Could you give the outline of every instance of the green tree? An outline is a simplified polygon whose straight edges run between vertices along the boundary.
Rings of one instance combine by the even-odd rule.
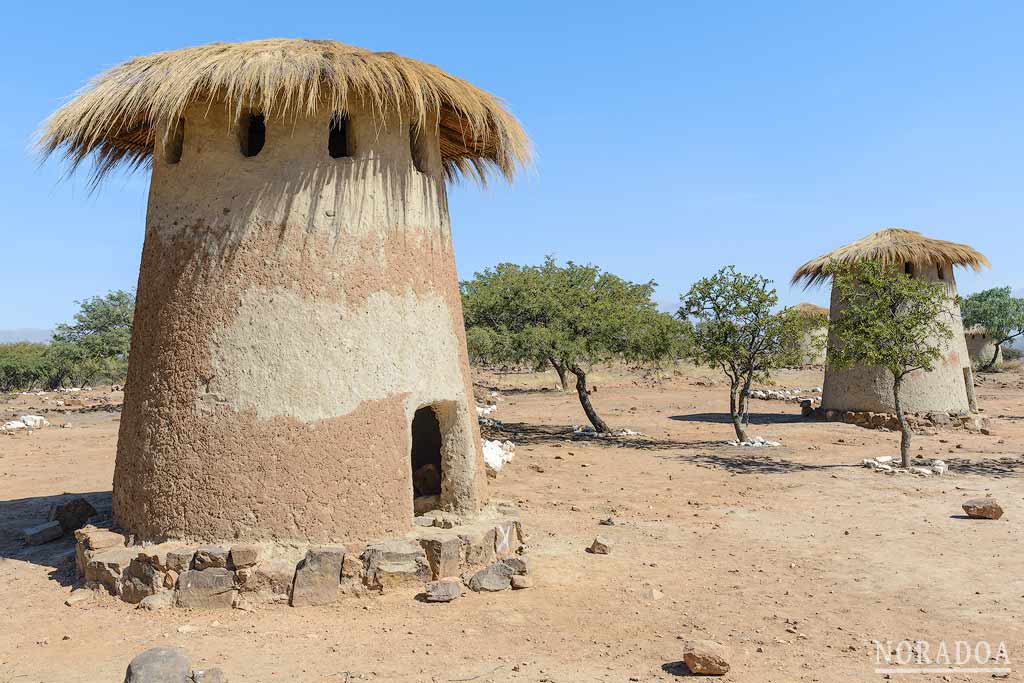
[[[903,467],[910,467],[910,447],[912,433],[902,408],[900,392],[906,377],[914,371],[931,371],[941,356],[941,343],[952,336],[951,328],[943,319],[949,315],[947,307],[948,294],[943,283],[913,278],[894,265],[868,261],[851,265],[828,270],[841,303],[839,312],[829,323],[837,341],[828,351],[829,364],[838,368],[850,368],[856,366],[885,368],[893,378],[893,402],[901,430],[901,454]]]
[[[99,376],[118,378],[126,373],[135,300],[134,294],[123,290],[115,290],[102,297],[97,296],[78,302],[80,309],[75,315],[73,324],[62,324],[57,326],[48,355],[52,368],[51,381],[58,387],[67,379],[82,385]]]
[[[799,315],[792,309],[774,310],[778,302],[777,291],[769,286],[771,281],[761,276],[738,273],[733,266],[727,266],[712,276],[701,279],[682,297],[678,317],[693,320],[692,359],[698,364],[722,370],[730,382],[730,416],[738,441],[748,441],[744,418],[752,382],[768,380],[771,370],[796,363],[799,351],[796,339],[803,329]]]
[[[478,362],[539,366],[549,363],[559,375],[563,388],[567,388],[570,372],[575,378],[575,387],[583,410],[597,432],[609,432],[609,428],[593,407],[587,382],[587,369],[597,363],[618,360],[649,363],[672,357],[682,346],[685,328],[666,314],[658,312],[652,298],[656,282],[633,283],[593,266],[568,262],[561,267],[549,256],[541,266],[525,266],[503,263],[475,274],[473,279],[461,283],[464,313],[471,356]]]
[[[50,371],[47,357],[48,345],[40,343],[19,342],[15,343],[0,344],[0,391],[4,392],[15,391],[30,391],[38,384],[44,383]]]
[[[964,325],[968,327],[979,325],[985,328],[995,344],[995,350],[991,358],[983,365],[982,370],[988,370],[992,368],[999,356],[1001,346],[1024,334],[1024,299],[1012,297],[1010,287],[1000,287],[978,292],[962,300],[961,307]]]

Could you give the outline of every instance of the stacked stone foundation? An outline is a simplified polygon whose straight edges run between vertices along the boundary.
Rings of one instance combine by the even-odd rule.
[[[810,401],[803,401],[801,405],[802,415],[813,419],[851,424],[870,429],[897,431],[901,429],[896,414],[867,411],[844,411],[824,409],[815,405]],[[911,428],[941,428],[964,429],[972,432],[989,433],[989,421],[987,417],[970,413],[929,412],[924,414],[918,413],[905,415],[906,419]]]
[[[368,596],[393,591],[421,592],[430,581],[456,577],[472,590],[496,590],[513,585],[496,587],[479,579],[498,565],[515,568],[514,573],[525,574],[529,566],[524,555],[526,535],[513,507],[497,503],[470,518],[438,510],[416,518],[414,530],[402,537],[361,545],[312,545],[267,542],[252,543],[196,544],[178,541],[133,546],[120,532],[89,525],[76,531],[76,570],[88,587],[103,590],[125,601],[148,608],[177,607],[196,609],[231,608],[246,609],[272,605],[308,606],[332,604],[348,597]]]

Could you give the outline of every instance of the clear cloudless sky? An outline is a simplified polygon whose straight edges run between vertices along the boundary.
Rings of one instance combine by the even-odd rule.
[[[512,187],[495,182],[487,191],[463,182],[449,193],[460,277],[501,261],[536,263],[546,255],[596,264],[632,280],[657,280],[659,304],[672,311],[693,280],[728,264],[775,279],[783,303],[826,302],[827,292],[790,288],[789,277],[801,262],[883,227],[903,225],[935,237],[968,242],[990,257],[994,268],[982,274],[958,273],[962,293],[999,285],[1024,288],[1022,177],[1024,109],[1024,2],[882,2],[481,2],[459,3],[218,2],[183,0],[175,3],[45,2],[9,4],[0,34],[5,100],[0,118],[0,296],[0,328],[49,327],[72,316],[75,299],[135,285],[144,227],[148,172],[110,177],[96,194],[90,194],[85,173],[63,180],[64,166],[53,160],[41,165],[31,148],[32,133],[49,113],[95,74],[133,56],[210,42],[289,37],[332,39],[428,61],[504,98],[535,141],[536,166]]]

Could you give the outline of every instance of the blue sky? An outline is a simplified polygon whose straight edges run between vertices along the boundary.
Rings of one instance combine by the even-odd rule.
[[[563,3],[200,3],[96,3],[83,12],[77,2],[35,3],[9,7],[0,38],[7,98],[0,124],[0,187],[4,187],[0,273],[0,328],[49,327],[73,314],[75,299],[135,285],[145,218],[147,174],[112,177],[92,196],[84,175],[63,180],[61,163],[40,164],[29,147],[32,133],[47,114],[97,72],[135,55],[221,40],[230,41],[283,36],[333,39],[429,61],[504,98],[535,141],[537,165],[514,187],[459,185],[449,194],[461,277],[499,261],[537,262],[545,255],[595,263],[629,279],[659,281],[658,300],[669,309],[694,280],[726,264],[774,278],[784,303],[824,302],[828,292],[791,289],[787,279],[801,262],[879,228],[898,225],[974,245],[994,262],[990,272],[958,274],[962,293],[1004,284],[1024,288],[1022,178],[1024,103],[1023,3],[995,2]]]

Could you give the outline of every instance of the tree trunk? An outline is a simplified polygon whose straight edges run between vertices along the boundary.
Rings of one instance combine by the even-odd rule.
[[[743,442],[748,440],[746,432],[744,428],[741,414],[742,398],[737,395],[741,393],[737,386],[730,386],[730,415],[738,441]]]
[[[561,389],[562,392],[568,391],[568,380],[564,366],[552,357],[549,357],[550,363],[558,376]]]
[[[581,405],[588,419],[598,433],[605,433],[611,431],[607,425],[596,412],[591,403],[590,398],[590,394],[586,382],[586,373],[580,368],[576,366],[570,366],[569,370],[577,377],[576,388]]]
[[[900,398],[900,391],[902,380],[902,376],[894,380],[893,390],[894,396],[894,406],[901,430],[901,444],[900,448],[902,465],[905,469],[910,467],[910,446],[912,433],[903,411]]]
[[[992,357],[988,362],[981,370],[986,371],[991,370],[994,366],[998,358],[1001,346],[1000,344],[995,344],[995,349],[993,353]]]

